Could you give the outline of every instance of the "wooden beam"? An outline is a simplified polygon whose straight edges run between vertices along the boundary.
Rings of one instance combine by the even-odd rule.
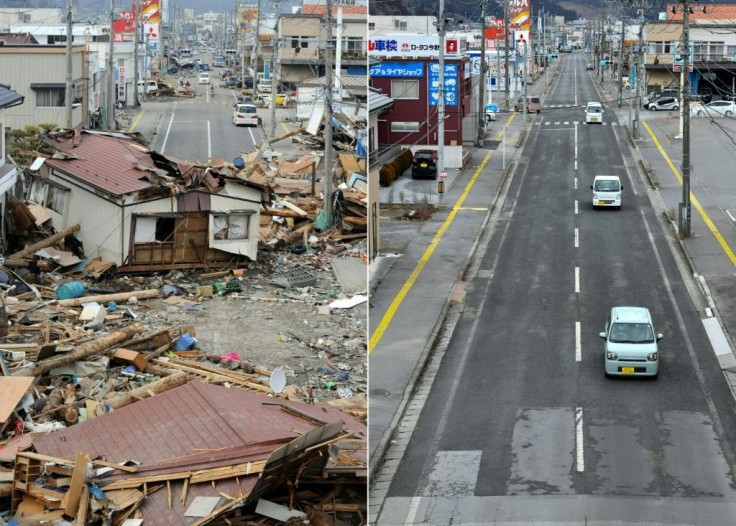
[[[80,224],[76,224],[39,242],[24,249],[9,256],[6,258],[12,260],[21,259],[33,254],[40,249],[48,247],[60,240],[80,229]]]
[[[121,293],[91,296],[87,296],[79,298],[75,298],[58,301],[58,304],[64,306],[78,306],[84,303],[90,303],[94,302],[101,303],[105,303],[110,301],[123,302],[128,300],[132,297],[136,297],[138,300],[143,299],[149,299],[158,297],[159,293],[158,289],[149,289],[145,290]]]

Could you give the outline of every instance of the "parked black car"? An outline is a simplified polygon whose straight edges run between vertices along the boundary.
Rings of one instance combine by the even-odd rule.
[[[435,150],[417,150],[414,155],[412,166],[412,179],[415,179],[419,177],[427,177],[436,178],[437,174],[437,154]]]

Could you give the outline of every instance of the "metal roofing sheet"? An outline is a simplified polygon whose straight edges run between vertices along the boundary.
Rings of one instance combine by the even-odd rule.
[[[145,465],[210,450],[220,449],[284,438],[296,438],[320,425],[282,410],[281,405],[289,406],[312,416],[315,421],[344,422],[347,431],[365,434],[366,426],[341,412],[328,407],[287,401],[241,390],[197,382],[190,383],[63,430],[51,433],[34,441],[34,445],[39,453],[59,457],[85,452],[93,459],[103,456],[110,462],[136,460]],[[188,524],[194,521],[183,516],[186,506],[180,506],[179,498],[173,498],[177,505],[170,511],[168,507],[167,492],[163,489],[147,499],[143,509],[146,525]],[[220,490],[237,497],[238,491],[247,492],[257,477],[240,477],[240,486],[233,480],[219,481],[214,489],[208,483],[191,485],[187,495],[187,504],[198,495],[216,495]],[[181,495],[178,488],[174,495]]]
[[[48,139],[48,143],[65,152],[71,153],[79,158],[70,160],[48,159],[47,164],[75,178],[113,195],[122,195],[148,188],[152,185],[146,180],[145,173],[135,168],[138,164],[153,168],[155,166],[150,156],[135,139],[83,132],[78,146],[74,147],[68,137],[58,140]]]
[[[24,96],[11,89],[9,89],[1,85],[0,86],[0,108],[4,108],[18,104],[24,100]]]

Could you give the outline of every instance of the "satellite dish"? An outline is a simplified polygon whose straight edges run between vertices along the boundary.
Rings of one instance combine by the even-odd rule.
[[[269,385],[273,392],[276,394],[282,393],[286,385],[286,376],[282,366],[272,371],[272,373],[269,381]]]

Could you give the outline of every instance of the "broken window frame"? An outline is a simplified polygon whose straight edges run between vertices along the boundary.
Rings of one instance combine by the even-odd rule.
[[[40,205],[58,214],[63,215],[70,195],[71,189],[52,180],[42,176],[31,175],[30,177],[28,189],[26,193],[26,200]],[[54,195],[52,200],[52,193],[51,188],[54,188]],[[62,208],[58,211],[55,207]],[[63,197],[56,197],[63,194]]]
[[[137,244],[157,243],[162,244],[174,242],[174,238],[177,228],[176,221],[183,218],[182,214],[172,213],[152,213],[148,214],[133,214],[132,221],[133,244]],[[156,223],[154,227],[154,236],[152,240],[144,241],[136,241],[136,235],[139,219],[155,219]],[[168,236],[162,236],[158,234],[163,231],[163,225],[158,224],[161,220],[174,222],[170,228],[165,231],[169,232]]]
[[[255,212],[251,210],[237,210],[239,211],[217,212],[211,212],[210,216],[212,227],[212,232],[209,239],[211,243],[229,243],[246,241],[250,239],[250,225],[251,217]],[[243,236],[233,237],[232,238],[228,232],[227,237],[221,238],[215,237],[223,230],[230,229],[234,218],[242,218],[245,222],[243,230]],[[216,224],[223,219],[227,220],[227,226],[218,225]]]

